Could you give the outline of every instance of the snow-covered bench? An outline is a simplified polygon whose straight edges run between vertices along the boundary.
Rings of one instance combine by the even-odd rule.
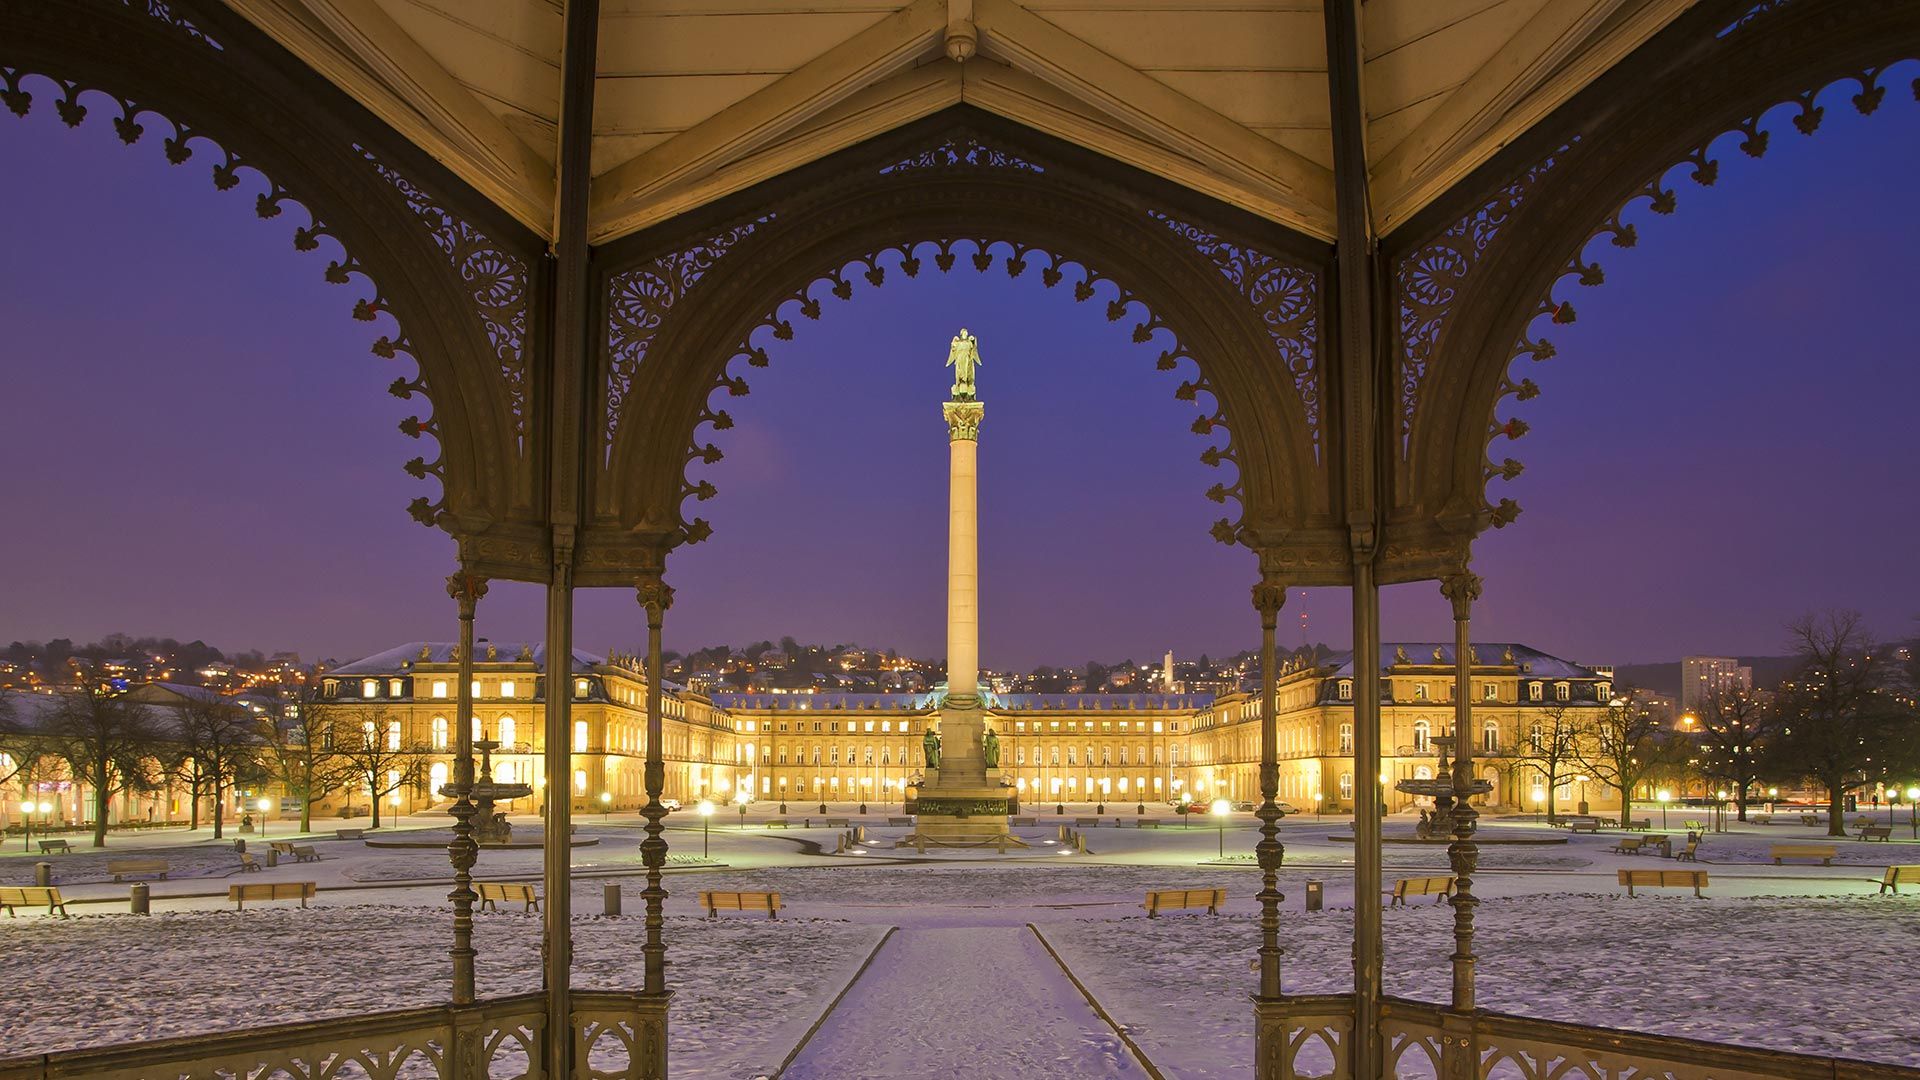
[[[1880,883],[1880,893],[1884,894],[1891,891],[1898,896],[1898,884],[1920,885],[1920,865],[1897,865],[1888,867]]]
[[[1156,818],[1150,818],[1140,817],[1135,819],[1135,828],[1140,829],[1150,828],[1157,829],[1162,825],[1160,820]],[[1119,819],[1116,819],[1116,824],[1118,824]]]
[[[269,882],[234,884],[229,887],[228,899],[236,903],[236,910],[243,909],[246,900],[265,901],[289,899],[298,899],[302,908],[307,908],[307,900],[315,896],[317,891],[317,883],[310,881],[295,882]]]
[[[1010,819],[1010,827],[1038,827],[1038,817],[1016,816]]]
[[[260,865],[252,854],[243,852],[239,853],[240,865],[242,872],[257,871],[261,869]]]
[[[720,910],[741,911],[765,911],[771,919],[777,919],[777,912],[782,906],[779,892],[744,892],[702,891],[700,895],[700,905],[707,910],[708,919],[715,918]]]
[[[319,861],[320,857],[312,844],[305,845],[289,845],[289,854],[293,855],[297,862],[312,862]]]
[[[1409,896],[1434,895],[1437,903],[1442,901],[1453,892],[1456,879],[1450,875],[1438,876],[1409,878],[1396,881],[1393,888],[1386,893],[1391,896],[1390,906],[1404,906]]]
[[[1808,844],[1773,844],[1770,849],[1770,857],[1775,865],[1781,865],[1784,858],[1795,858],[1820,859],[1823,866],[1830,866],[1832,859],[1837,855],[1837,849],[1834,845]]]
[[[43,854],[49,854],[57,851],[63,854],[71,854],[72,850],[70,842],[65,839],[45,839],[38,841],[39,851]]]
[[[1646,831],[1650,830],[1650,819],[1629,819],[1624,826],[1625,829],[1637,831]]]
[[[1621,854],[1640,854],[1645,844],[1645,838],[1632,836],[1621,836],[1610,851]]]
[[[1075,827],[1080,828],[1097,827],[1100,823],[1100,818],[1096,817],[1076,817],[1074,820]]]
[[[1207,889],[1165,890],[1148,890],[1143,903],[1149,918],[1156,918],[1160,910],[1195,909],[1204,908],[1209,915],[1217,915],[1217,908],[1225,903],[1226,894],[1223,888]]]
[[[1702,897],[1701,890],[1709,885],[1708,873],[1703,870],[1656,870],[1622,869],[1617,871],[1619,885],[1626,887],[1630,897],[1634,896],[1636,887],[1692,887],[1695,897]]]
[[[337,838],[341,840],[360,840],[364,839],[366,829],[356,828],[342,828],[335,830]]]
[[[65,903],[57,887],[25,886],[0,886],[0,908],[4,908],[9,917],[15,917],[15,906],[30,906],[47,905],[49,917],[56,913],[67,918]]]
[[[125,875],[139,875],[150,874],[157,875],[160,880],[166,880],[169,872],[169,865],[166,859],[159,858],[127,858],[108,860],[107,869],[115,882],[121,881]]]
[[[497,910],[497,903],[501,901],[512,902],[522,902],[524,906],[523,911],[531,912],[539,910],[539,899],[532,885],[523,883],[482,882],[477,884],[477,890],[482,910],[490,908]]]
[[[1571,833],[1585,832],[1597,834],[1601,827],[1601,823],[1596,819],[1579,819],[1570,821],[1566,824]]]
[[[850,819],[846,817],[826,817],[823,822],[824,826],[830,828],[847,828],[851,827]]]
[[[772,818],[765,822],[763,827],[768,829],[777,828],[786,829],[791,827],[789,819],[785,818]]]

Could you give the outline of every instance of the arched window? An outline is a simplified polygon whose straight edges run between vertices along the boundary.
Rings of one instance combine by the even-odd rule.
[[[379,687],[378,681],[373,679],[367,679],[362,682],[361,689],[363,698],[373,698],[378,695]]]
[[[1499,746],[1499,724],[1494,721],[1487,721],[1483,728],[1482,750],[1490,753],[1496,751]]]
[[[1570,684],[1563,682],[1557,682],[1555,685],[1555,699],[1561,702],[1565,702],[1571,700],[1571,689]]]
[[[432,717],[431,728],[431,745],[433,750],[444,750],[448,748],[448,720],[443,716]],[[435,783],[434,788],[438,790],[439,784]]]
[[[402,730],[400,721],[394,720],[388,722],[386,730],[386,746],[389,751],[398,751],[401,746]]]
[[[436,762],[429,769],[429,797],[436,797],[448,781],[448,768],[445,762]]]
[[[1529,728],[1529,740],[1532,750],[1536,752],[1542,751],[1544,746],[1544,732],[1541,724],[1535,723]]]
[[[1528,697],[1530,701],[1537,702],[1543,700],[1543,688],[1541,683],[1537,682],[1530,682],[1528,685]]]
[[[1352,681],[1343,679],[1338,682],[1337,693],[1340,700],[1351,700],[1353,695],[1353,686]]]
[[[515,745],[516,726],[514,718],[510,716],[503,716],[499,718],[497,737],[503,747],[511,747]]]
[[[1338,737],[1339,752],[1345,754],[1353,754],[1354,746],[1354,731],[1353,724],[1349,722],[1339,724]]]
[[[589,743],[588,724],[583,720],[574,721],[573,735],[573,751],[578,753],[587,751]]]
[[[1431,723],[1426,719],[1422,718],[1415,721],[1413,725],[1413,748],[1415,752],[1425,752],[1431,749]]]
[[[1351,802],[1353,795],[1353,775],[1349,771],[1340,775],[1338,784],[1339,796],[1343,802]]]

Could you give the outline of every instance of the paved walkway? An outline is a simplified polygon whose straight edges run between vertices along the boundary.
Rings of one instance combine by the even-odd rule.
[[[931,1080],[1028,1080],[1049,1077],[1141,1079],[1146,1075],[1111,1028],[1092,1009],[1026,927],[976,927],[907,929],[896,932],[785,1074],[782,1080],[878,1080],[909,1076]]]

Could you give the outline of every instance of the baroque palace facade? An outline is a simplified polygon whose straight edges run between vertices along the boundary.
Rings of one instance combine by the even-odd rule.
[[[1048,803],[1167,803],[1178,799],[1250,801],[1258,798],[1260,703],[1257,693],[1222,694],[989,694],[989,725],[1001,740],[1000,772],[1029,808]],[[669,683],[663,695],[667,798],[731,800],[742,789],[760,801],[899,803],[925,766],[921,743],[930,724],[938,730],[937,694],[696,694]],[[1472,732],[1476,771],[1494,784],[1488,806],[1534,811],[1543,792],[1527,755],[1551,712],[1578,714],[1604,708],[1612,695],[1611,670],[1581,666],[1517,643],[1474,645]],[[457,663],[451,644],[414,642],[327,672],[308,707],[325,715],[343,710],[429,757],[424,801],[450,771]],[[579,810],[632,809],[643,803],[647,684],[636,657],[602,658],[576,651],[568,677],[574,682],[572,804]],[[1291,661],[1279,680],[1280,798],[1303,810],[1350,811],[1354,796],[1352,701],[1355,669],[1350,653],[1317,665]],[[1451,644],[1401,643],[1384,645],[1381,658],[1383,768],[1389,811],[1408,810],[1415,801],[1393,790],[1394,780],[1434,777],[1442,765],[1435,739],[1451,733],[1454,658]],[[496,779],[540,785],[546,657],[538,645],[479,643],[475,660],[475,736],[499,741],[492,765]],[[1616,806],[1618,795],[1567,777],[1559,797]],[[547,793],[537,791],[517,812],[537,810]]]

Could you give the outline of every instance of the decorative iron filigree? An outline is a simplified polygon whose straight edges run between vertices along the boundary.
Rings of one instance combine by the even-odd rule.
[[[1784,8],[1793,2],[1793,0],[1760,0],[1739,17],[1716,33],[1716,38],[1723,38],[1739,30],[1771,12]]]
[[[796,334],[793,313],[814,321],[824,314],[824,294],[843,301],[852,299],[856,279],[878,289],[892,270],[913,279],[929,261],[942,273],[951,271],[963,257],[976,272],[987,272],[998,259],[1009,277],[1018,278],[1037,263],[1042,286],[1051,289],[1072,279],[1072,296],[1082,304],[1097,297],[1102,284],[1112,284],[1114,294],[1103,307],[1110,323],[1128,317],[1136,304],[1146,316],[1134,325],[1130,337],[1136,343],[1152,342],[1159,331],[1167,331],[1169,343],[1155,363],[1158,370],[1174,372],[1182,359],[1199,363],[1167,325],[1131,292],[1087,266],[1018,242],[980,238],[952,238],[891,246],[830,270],[779,300],[743,337],[712,387],[730,397],[744,396],[750,391],[745,377],[730,370],[737,360],[759,369],[771,363],[767,347],[755,341],[765,332],[775,341],[792,341]],[[1233,464],[1235,478],[1212,485],[1205,494],[1214,502],[1242,501],[1242,487],[1231,431],[1216,392],[1202,370],[1178,386],[1174,397],[1200,407],[1202,414],[1190,427],[1197,435],[1222,437],[1201,454],[1202,462],[1211,467]],[[629,333],[644,348],[673,302],[698,280],[665,275],[658,259],[650,269],[637,272],[650,275],[643,323],[630,317],[631,325],[645,334]],[[723,431],[733,427],[733,417],[724,409],[707,404],[696,421],[685,462],[715,465],[724,455],[700,430]],[[718,493],[711,481],[683,476],[679,502],[709,500]],[[697,543],[711,536],[712,527],[704,518],[681,519],[684,542]],[[1240,527],[1235,517],[1223,517],[1213,524],[1210,534],[1225,544],[1237,542]],[[724,240],[721,251],[739,238],[731,233],[708,243]],[[1200,403],[1203,393],[1211,404]]]
[[[496,359],[500,375],[506,387],[516,440],[525,447],[527,392],[527,334],[529,269],[524,261],[502,248],[493,238],[452,213],[419,186],[364,147],[355,147],[383,178],[395,187],[467,288]]]
[[[1471,274],[1540,179],[1574,144],[1568,143],[1553,152],[1495,193],[1493,197],[1428,243],[1402,256],[1394,268],[1399,297],[1400,395],[1400,431],[1403,455],[1411,450],[1411,436],[1424,382],[1430,363],[1440,344],[1451,309]]]
[[[1002,168],[1042,173],[1046,170],[1041,166],[1007,151],[988,146],[975,137],[969,137],[959,140],[949,139],[936,146],[880,169],[881,174],[888,175],[909,170],[951,168],[964,166]]]
[[[1556,356],[1557,348],[1545,335],[1536,336],[1535,326],[1545,317],[1550,325],[1572,324],[1578,315],[1572,303],[1553,294],[1568,277],[1585,287],[1599,286],[1605,279],[1599,263],[1587,261],[1584,253],[1593,240],[1604,235],[1615,248],[1631,248],[1637,244],[1637,226],[1623,220],[1630,206],[1641,199],[1655,215],[1671,215],[1678,207],[1678,193],[1666,183],[1669,172],[1684,167],[1690,180],[1699,187],[1712,187],[1718,179],[1719,161],[1712,154],[1712,144],[1729,135],[1739,136],[1737,147],[1750,158],[1762,158],[1771,144],[1771,132],[1759,125],[1774,106],[1787,103],[1797,107],[1788,120],[1794,130],[1805,137],[1817,133],[1826,112],[1816,101],[1824,89],[1851,81],[1861,89],[1849,99],[1861,115],[1873,115],[1884,101],[1886,88],[1881,81],[1886,67],[1868,69],[1766,104],[1738,122],[1700,143],[1677,161],[1659,170],[1645,185],[1621,203],[1607,219],[1583,238],[1540,298],[1511,350],[1485,434],[1489,446],[1501,436],[1516,440],[1528,430],[1528,424],[1517,418],[1501,421],[1497,415],[1500,402],[1510,395],[1521,402],[1539,395],[1539,386],[1530,378],[1513,379],[1510,364],[1524,356],[1538,362]],[[1490,450],[1483,465],[1483,479],[1518,477],[1522,464],[1510,457],[1495,464]],[[1502,499],[1494,505],[1492,521],[1496,528],[1511,523],[1521,510],[1513,499]],[[1791,0],[1757,5],[1744,19],[1754,18]],[[1915,99],[1920,101],[1920,77],[1911,83]]]
[[[1258,313],[1284,369],[1288,372],[1304,411],[1316,461],[1321,456],[1320,391],[1317,366],[1318,346],[1318,279],[1311,270],[1287,264],[1271,254],[1233,242],[1155,209],[1147,215],[1171,229],[1214,265]]]
[[[128,7],[170,26],[218,51],[224,51],[224,47],[199,27],[173,10],[172,5],[162,0],[122,0]]]
[[[603,432],[605,445],[610,449],[635,378],[660,327],[675,303],[685,296],[728,251],[774,217],[770,214],[736,225],[682,249],[657,257],[646,265],[615,275],[609,282],[607,300],[609,369]]]
[[[124,144],[133,145],[145,136],[149,122],[164,123],[172,133],[161,139],[166,160],[175,166],[189,162],[202,142],[220,156],[210,171],[215,189],[226,192],[240,185],[240,170],[247,167],[263,179],[269,189],[255,196],[255,215],[264,220],[278,217],[294,197],[271,177],[205,133],[132,100],[95,87],[9,67],[0,67],[0,103],[19,118],[29,116],[35,95],[23,83],[30,74],[52,83],[61,93],[54,103],[56,114],[68,127],[79,127],[90,111],[80,98],[85,93],[99,94],[118,106],[119,113],[112,121],[115,132]],[[292,243],[297,252],[317,251],[323,239],[332,239],[343,247],[343,258],[330,261],[323,274],[330,284],[347,284],[357,272],[376,288],[373,297],[356,300],[351,313],[359,321],[374,321],[391,307],[372,278],[345,247],[344,242],[309,210],[309,224],[294,228]],[[405,472],[419,480],[431,475],[442,483],[438,501],[418,496],[408,506],[409,515],[429,527],[437,526],[447,498],[442,455],[431,462],[419,455],[404,464]],[[402,400],[418,395],[432,403],[426,379],[417,362],[413,378],[397,377],[388,390]],[[381,336],[370,349],[381,358],[392,359],[403,353],[415,360],[413,349],[403,330],[396,336]],[[402,432],[415,439],[439,434],[435,420],[412,416],[401,422]]]

